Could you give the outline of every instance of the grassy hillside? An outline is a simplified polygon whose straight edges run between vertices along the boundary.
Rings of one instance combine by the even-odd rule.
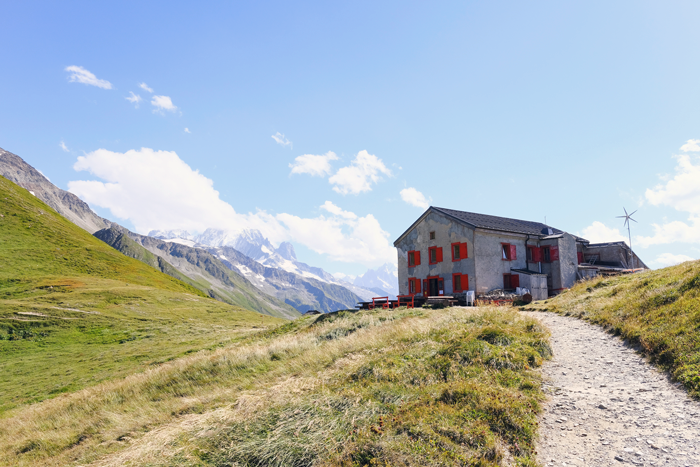
[[[267,326],[280,321],[215,301],[194,288],[134,259],[128,258],[65,219],[22,188],[0,177],[0,413],[12,408],[95,385],[102,381],[151,368],[164,362],[201,349],[225,344],[252,330],[252,326]]]
[[[541,394],[538,367],[550,354],[548,335],[538,322],[507,309],[452,309],[436,310],[378,310],[303,317],[278,328],[250,336],[216,350],[205,351],[160,365],[152,370],[6,413],[0,424],[0,465],[80,465],[218,466],[395,465],[534,465],[534,445]]]
[[[229,269],[207,251],[143,236],[129,232],[127,229],[111,227],[94,233],[94,236],[126,255],[143,262],[194,287],[217,300],[269,315],[284,318],[298,317],[300,313],[289,305],[260,291],[244,277]]]
[[[11,296],[23,289],[35,289],[38,280],[48,288],[52,279],[70,276],[76,277],[85,276],[118,279],[132,284],[152,286],[160,289],[205,296],[202,292],[122,254],[92,236],[84,230],[68,221],[27,191],[4,178],[0,177],[0,244],[0,296]]]
[[[659,365],[670,372],[675,379],[683,383],[692,395],[700,398],[700,261],[693,261],[671,267],[642,273],[611,278],[600,277],[577,285],[565,293],[546,302],[533,304],[530,309],[541,309],[578,317],[609,328],[614,332],[639,345]]]

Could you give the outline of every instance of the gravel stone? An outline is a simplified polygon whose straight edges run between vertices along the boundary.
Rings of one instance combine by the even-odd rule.
[[[647,362],[644,356],[618,338],[608,334],[600,328],[575,318],[565,317],[550,313],[525,313],[538,318],[551,330],[554,358],[543,365],[544,391],[548,396],[540,422],[539,440],[537,445],[538,461],[544,465],[578,465],[607,467],[619,463],[671,467],[700,467],[700,402],[691,399],[680,385],[671,382],[667,374]]]

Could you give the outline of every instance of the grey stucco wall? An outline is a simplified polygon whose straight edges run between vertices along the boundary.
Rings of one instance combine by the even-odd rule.
[[[473,282],[475,277],[474,242],[474,231],[465,225],[454,221],[438,212],[431,212],[413,228],[397,245],[399,284],[399,294],[408,294],[408,278],[417,278],[421,281],[429,276],[438,276],[444,279],[445,294],[453,293],[452,273],[468,274],[469,278],[469,290],[474,290]],[[467,243],[468,257],[459,261],[452,262],[451,243]],[[434,246],[443,248],[443,261],[434,265],[429,265],[429,258],[428,249]],[[408,252],[414,250],[420,251],[422,264],[408,269]],[[435,240],[430,240],[429,234],[433,230],[436,234]]]
[[[476,230],[475,234],[476,290],[479,294],[504,287],[503,274],[511,273],[511,269],[526,269],[526,249],[525,242],[527,237],[523,235]],[[516,244],[516,259],[512,261],[502,260],[502,243]]]
[[[562,237],[558,239],[559,253],[560,287],[561,289],[570,288],[574,285],[577,279],[578,262],[577,255],[577,249],[576,242],[573,236],[565,232]]]

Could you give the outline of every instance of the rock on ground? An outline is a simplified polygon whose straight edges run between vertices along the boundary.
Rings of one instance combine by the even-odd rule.
[[[648,363],[642,355],[619,339],[583,321],[550,313],[527,313],[540,319],[552,332],[553,359],[545,363],[542,370],[545,377],[545,392],[549,395],[540,422],[540,437],[538,445],[538,459],[544,466],[607,466],[624,464],[658,466],[700,466],[700,402],[691,399],[679,385],[671,382],[668,375]]]

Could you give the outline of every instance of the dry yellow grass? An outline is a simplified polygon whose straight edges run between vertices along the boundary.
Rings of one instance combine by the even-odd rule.
[[[428,312],[417,310],[381,311],[336,317],[304,318],[240,344],[188,356],[148,371],[8,412],[2,420],[0,431],[0,464],[13,466],[91,464],[98,466],[135,465],[204,465],[210,463],[200,454],[210,440],[227,436],[225,427],[255,418],[277,407],[310,400],[330,400],[338,390],[330,388],[369,362],[401,355],[410,340],[413,351],[424,346],[428,356],[438,350],[434,340],[421,340],[432,333],[461,332],[469,319],[482,320],[485,310],[448,309]],[[499,371],[528,371],[522,355],[513,350],[502,354],[489,374],[498,376]],[[493,311],[501,322],[523,327],[528,320],[511,312]],[[534,422],[539,387],[527,382],[525,389],[534,393],[528,399]],[[505,388],[498,397],[522,398],[519,387]],[[528,322],[539,341],[546,339],[546,332]],[[342,422],[330,418],[331,429]],[[364,395],[358,393],[358,407]],[[499,460],[504,454],[493,453]]]

